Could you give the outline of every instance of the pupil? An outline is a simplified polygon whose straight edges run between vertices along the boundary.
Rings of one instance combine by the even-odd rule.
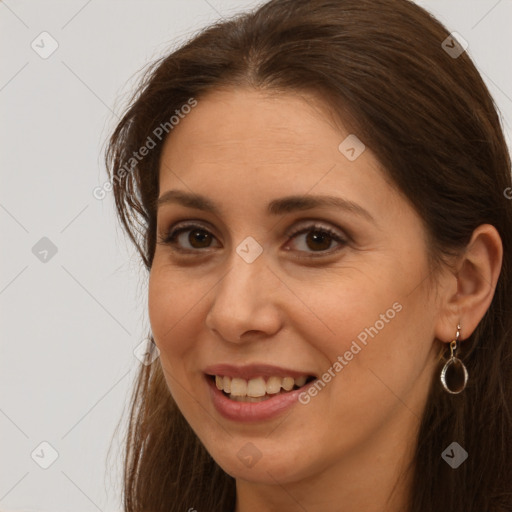
[[[316,249],[328,249],[330,245],[330,236],[327,234],[318,231],[316,232],[311,232],[307,237],[308,248],[315,249],[314,243],[316,245]],[[313,247],[310,246],[309,242],[313,242]]]
[[[209,234],[204,231],[200,230],[190,231],[189,241],[192,247],[208,247],[209,238]],[[203,243],[206,242],[205,244]]]

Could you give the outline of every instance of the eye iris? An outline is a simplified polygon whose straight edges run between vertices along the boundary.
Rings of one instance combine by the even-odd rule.
[[[331,238],[329,234],[319,231],[312,231],[307,235],[306,240],[307,244],[310,249],[315,249],[324,250],[329,248],[331,243]],[[313,244],[313,248],[310,244],[311,241]]]
[[[192,247],[197,248],[201,248],[208,247],[211,242],[211,238],[209,234],[203,230],[198,229],[194,230],[191,230],[189,236],[189,242]]]

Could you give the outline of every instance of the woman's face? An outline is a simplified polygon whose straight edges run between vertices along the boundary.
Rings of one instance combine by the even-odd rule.
[[[161,161],[159,198],[157,230],[159,238],[148,285],[150,322],[168,387],[180,410],[212,456],[227,473],[242,480],[272,484],[312,479],[324,474],[340,475],[354,469],[355,461],[393,466],[415,436],[433,374],[438,348],[434,343],[438,310],[427,260],[425,233],[421,220],[403,196],[386,180],[373,153],[352,135],[337,128],[313,98],[293,94],[269,96],[250,88],[212,92],[175,126],[165,144]]]

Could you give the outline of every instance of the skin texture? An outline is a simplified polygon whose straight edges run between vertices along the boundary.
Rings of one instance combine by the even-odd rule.
[[[179,234],[176,246],[158,243],[149,282],[149,315],[167,385],[185,417],[218,464],[237,481],[237,512],[319,510],[368,511],[400,511],[407,494],[407,478],[397,484],[398,473],[410,459],[430,383],[433,378],[441,343],[454,339],[457,322],[462,324],[461,341],[470,335],[489,306],[500,270],[502,253],[499,235],[491,225],[477,228],[466,252],[435,278],[428,265],[426,233],[420,218],[402,194],[387,180],[369,147],[352,162],[337,147],[350,134],[337,125],[313,97],[291,93],[270,95],[250,88],[210,92],[173,130],[163,149],[160,172],[160,196],[170,189],[203,194],[221,209],[218,215],[168,202],[158,209],[158,239],[163,240],[170,228],[191,220],[211,234],[211,242],[198,242],[190,231]],[[208,365],[262,363],[273,364],[321,376],[348,350],[361,332],[377,323],[395,303],[402,307],[366,344],[307,405],[297,403],[278,418],[244,425],[221,417],[212,405],[202,370]],[[373,216],[373,222],[353,212],[331,206],[270,216],[266,211],[269,201],[294,194],[335,195],[358,204]],[[314,225],[333,229],[346,243],[329,238],[317,243],[308,232],[291,237],[290,230]],[[264,250],[250,265],[236,253],[237,246],[250,235]],[[245,467],[236,454],[249,441],[261,452],[261,458],[253,467]],[[178,247],[196,252],[192,254],[180,253]]]

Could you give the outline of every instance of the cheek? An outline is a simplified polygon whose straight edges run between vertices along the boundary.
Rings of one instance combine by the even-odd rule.
[[[161,352],[170,357],[178,355],[186,350],[187,344],[178,341],[187,335],[186,328],[191,326],[190,319],[196,312],[200,304],[201,297],[204,293],[199,286],[190,286],[190,280],[183,277],[182,274],[154,266],[150,274],[148,289],[148,311],[151,327],[155,341]]]
[[[343,374],[343,378],[332,378],[333,389],[350,388],[352,396],[358,396],[358,400],[370,400],[380,393],[390,393],[386,385],[399,394],[407,392],[428,365],[434,340],[435,308],[427,289],[427,265],[419,253],[415,259],[404,261],[390,258],[359,268],[357,273],[350,274],[345,270],[337,280],[331,275],[330,283],[312,282],[303,285],[301,296],[308,297],[307,305],[315,315],[306,314],[301,322],[303,339],[308,340],[325,356],[325,371],[331,370],[337,376]]]
[[[190,370],[187,365],[188,360],[187,353],[195,348],[186,341],[193,338],[194,334],[191,329],[190,319],[195,311],[194,307],[200,299],[197,295],[197,290],[187,285],[185,281],[179,274],[164,267],[162,268],[154,264],[150,274],[148,286],[148,311],[151,328],[155,342],[160,352],[160,362],[167,387],[182,412],[188,410],[188,394],[184,393],[183,386],[188,387],[187,381]]]
[[[337,279],[332,275],[329,283],[310,281],[304,285],[300,295],[306,297],[309,311],[301,322],[306,330],[304,340],[319,340],[330,360],[335,360],[338,355],[342,355],[353,346],[353,342],[357,342],[362,349],[373,339],[390,330],[390,326],[398,321],[403,309],[403,296],[392,279],[380,277],[375,271],[368,270],[350,274],[346,272]],[[381,267],[382,275],[389,275]]]

